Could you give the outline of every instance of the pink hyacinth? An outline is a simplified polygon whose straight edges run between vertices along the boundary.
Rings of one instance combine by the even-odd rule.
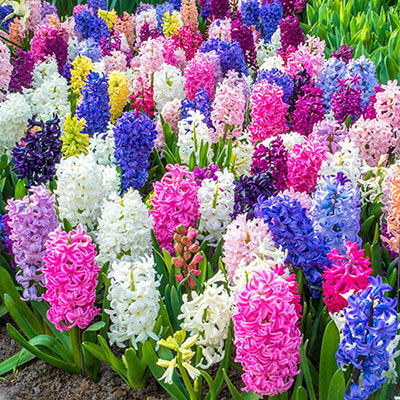
[[[62,28],[58,29],[50,25],[39,25],[36,29],[31,42],[31,53],[34,58],[35,62],[42,61],[45,57],[53,55],[56,57],[60,74],[67,60],[68,46],[65,33]]]
[[[368,287],[370,283],[369,278],[373,271],[373,269],[369,267],[371,263],[368,258],[364,256],[364,249],[358,249],[358,244],[350,241],[345,244],[346,251],[346,255],[341,255],[335,247],[327,256],[332,262],[331,267],[326,267],[323,275],[324,281],[322,284],[324,297],[324,301],[330,313],[335,313],[348,306],[348,302],[345,295],[355,293]]]
[[[259,140],[261,142],[269,137],[278,135],[286,132],[288,128],[286,121],[286,117],[288,106],[282,99],[283,95],[283,90],[275,84],[269,84],[266,80],[262,80],[259,84],[255,85],[250,98],[251,122],[248,128],[251,135],[252,144],[256,144]]]
[[[362,116],[355,124],[350,127],[349,131],[349,135],[351,139],[359,149],[360,157],[366,161],[369,166],[373,167],[378,165],[382,155],[389,153],[389,150],[397,146],[398,142],[398,139],[393,127],[383,120],[375,119],[364,119]]]
[[[208,37],[209,39],[213,38],[217,38],[225,41],[229,43],[231,42],[231,22],[227,17],[226,19],[216,20],[213,21],[210,25],[208,29]]]
[[[150,212],[154,220],[154,232],[161,248],[164,248],[172,254],[173,250],[173,236],[177,226],[182,225],[188,228],[194,226],[199,217],[199,204],[197,198],[198,187],[195,180],[193,173],[188,171],[187,167],[178,165],[166,165],[167,172],[160,182],[154,182],[154,188],[155,194],[152,200],[153,209]]]
[[[10,62],[10,52],[6,45],[0,40],[0,101],[3,97],[3,91],[6,92],[9,86],[11,78],[12,66]]]
[[[195,55],[201,44],[203,40],[201,34],[198,30],[194,30],[190,25],[184,25],[179,28],[178,32],[171,37],[177,47],[179,47],[184,50],[185,54],[187,60],[191,60]]]
[[[185,82],[184,87],[188,100],[193,101],[199,89],[204,88],[207,92],[210,99],[214,99],[214,88],[215,84],[214,71],[213,67],[210,61],[201,56],[197,56],[187,63],[184,73]]]
[[[244,289],[235,292],[234,297],[236,306],[232,316],[234,323],[236,354],[236,361],[241,363],[244,371],[242,378],[246,386],[242,389],[246,391],[250,390],[259,395],[273,396],[287,391],[293,383],[295,377],[299,372],[301,333],[299,326],[299,321],[301,309],[300,302],[300,297],[297,293],[297,285],[294,273],[287,276],[287,270],[282,266],[276,266],[275,269],[268,270],[254,271]]]
[[[283,196],[288,196],[294,199],[298,200],[302,207],[308,211],[311,207],[311,198],[309,194],[305,192],[299,192],[292,189],[294,188],[285,189],[282,193]]]
[[[397,83],[397,81],[388,81],[387,85],[382,85],[383,91],[376,93],[376,101],[375,106],[377,118],[383,120],[391,125],[396,128],[400,128],[400,87]]]
[[[327,157],[327,147],[325,141],[317,137],[309,136],[303,143],[294,145],[292,152],[289,154],[288,163],[288,186],[296,191],[310,193],[315,188],[322,163]]]
[[[44,269],[46,293],[42,297],[51,305],[47,313],[47,317],[55,326],[60,331],[68,330],[76,326],[82,329],[86,328],[100,311],[95,305],[97,279],[100,268],[95,262],[95,244],[79,224],[77,229],[66,233],[59,227],[49,235],[49,239],[46,245],[46,255],[44,259]]]
[[[122,72],[126,71],[127,67],[127,60],[126,56],[123,52],[116,50],[112,50],[110,55],[104,55],[103,59],[105,66],[105,71],[107,74],[113,71],[122,71]]]
[[[163,40],[160,38],[154,39],[150,38],[142,43],[140,47],[140,64],[141,72],[150,75],[157,71],[159,71],[164,61],[163,56]]]
[[[171,101],[167,102],[164,106],[161,112],[161,115],[166,123],[170,126],[171,130],[176,134],[178,134],[178,124],[180,116],[180,111],[181,101],[175,98]],[[157,149],[164,149],[164,134],[161,119],[158,119],[156,128],[158,133],[157,137],[155,141],[155,145]]]
[[[223,261],[225,264],[229,283],[233,284],[233,278],[237,269],[242,262],[246,266],[258,256],[257,248],[258,249],[263,239],[268,236],[269,232],[268,225],[259,219],[246,220],[246,214],[240,215],[228,225],[224,238],[223,253],[224,254]]]
[[[233,86],[225,79],[217,88],[214,101],[212,107],[211,118],[215,131],[215,135],[219,137],[225,136],[229,138],[242,136],[243,124],[245,115],[246,99],[241,86]]]
[[[41,23],[42,18],[41,17],[42,5],[42,1],[40,0],[28,0],[27,5],[29,9],[29,16],[26,21],[26,29],[31,31],[33,32],[37,26]]]

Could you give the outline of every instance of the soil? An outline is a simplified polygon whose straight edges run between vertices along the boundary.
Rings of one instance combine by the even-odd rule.
[[[154,379],[150,378],[146,388],[135,390],[128,388],[117,374],[104,364],[101,368],[99,381],[95,382],[83,377],[70,374],[47,364],[40,360],[36,359],[18,368],[16,375],[11,373],[0,378],[0,400],[161,400],[170,398],[163,390]],[[5,328],[6,318],[1,318],[0,323],[0,362],[19,351],[20,347],[8,335]],[[232,397],[224,390],[220,395],[218,400],[227,400]]]

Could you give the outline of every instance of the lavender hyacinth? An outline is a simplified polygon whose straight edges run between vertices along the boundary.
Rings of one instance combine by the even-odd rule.
[[[135,189],[141,188],[146,182],[148,175],[149,161],[149,157],[153,148],[157,132],[155,124],[147,115],[133,111],[123,113],[121,117],[117,122],[114,128],[115,151],[114,155],[117,163],[120,167],[122,172],[122,192],[131,187]]]
[[[45,244],[48,239],[49,233],[56,229],[59,224],[57,219],[55,201],[53,197],[43,184],[40,186],[32,187],[24,198],[15,200],[9,200],[6,209],[8,212],[8,225],[10,230],[9,239],[11,240],[14,257],[18,270],[16,276],[16,280],[24,289],[22,297],[23,300],[41,300],[40,293],[38,293],[38,288],[44,285],[44,278],[41,270],[43,265],[42,259],[45,254]]]
[[[330,249],[337,248],[340,252],[345,251],[345,243],[349,241],[356,242],[361,246],[361,239],[358,235],[361,225],[361,220],[360,216],[361,210],[360,193],[358,188],[342,173],[335,175],[330,175],[321,177],[316,190],[313,196],[311,212],[310,212],[315,231],[320,233],[327,245]]]
[[[55,176],[56,170],[56,164],[60,162],[62,144],[60,137],[61,133],[59,125],[59,120],[56,115],[54,119],[44,122],[42,120],[38,121],[34,118],[29,120],[27,133],[20,143],[15,146],[12,150],[14,167],[13,165],[13,170],[19,178],[27,178],[30,185],[37,185],[49,181]]]
[[[395,338],[399,327],[398,317],[396,309],[397,299],[386,298],[384,293],[392,290],[391,285],[383,284],[381,276],[369,278],[371,283],[369,287],[350,296],[348,300],[348,307],[344,310],[346,321],[336,356],[339,367],[350,365],[355,367],[351,378],[352,384],[345,394],[345,400],[365,400],[382,386],[386,379],[382,374],[389,370],[389,360],[393,357],[396,347],[390,353],[388,349],[389,345]]]
[[[86,122],[86,126],[82,132],[91,135],[95,133],[102,133],[106,132],[108,123],[110,119],[110,110],[108,88],[108,79],[98,73],[91,71],[86,80],[86,84],[82,90],[82,98],[80,103],[77,108],[77,114],[79,118],[84,118]]]

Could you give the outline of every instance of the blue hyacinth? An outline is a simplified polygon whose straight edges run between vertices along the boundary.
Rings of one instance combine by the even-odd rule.
[[[259,26],[260,20],[260,4],[258,0],[247,0],[241,3],[241,12],[243,20],[244,25],[251,26]]]
[[[360,76],[360,81],[359,83],[362,89],[362,105],[366,105],[370,102],[370,98],[375,92],[375,87],[378,86],[378,80],[376,74],[376,68],[374,63],[369,59],[364,56],[359,57],[361,58],[350,60],[348,67],[348,71],[349,75],[354,76]]]
[[[382,283],[381,276],[369,278],[371,283],[369,287],[352,295],[348,299],[348,307],[344,310],[346,320],[338,350],[336,356],[339,367],[350,365],[354,367],[351,386],[345,393],[345,400],[366,399],[383,385],[386,379],[383,374],[389,370],[389,361],[393,356],[393,352],[388,352],[388,346],[395,337],[399,328],[398,315],[396,310],[397,300],[385,297],[384,293],[392,290],[392,286]]]
[[[344,62],[336,58],[329,58],[324,64],[318,76],[318,79],[316,85],[323,90],[323,100],[325,108],[329,108],[331,103],[333,93],[335,92],[338,86],[338,81],[341,79],[345,79],[348,71],[347,66]]]
[[[108,6],[108,1],[106,0],[88,0],[87,3],[88,7],[92,8],[95,11],[96,15],[99,9],[107,10]]]
[[[161,33],[162,31],[162,26],[163,22],[162,20],[164,16],[165,13],[168,12],[172,15],[172,12],[176,10],[174,5],[171,1],[167,1],[167,2],[159,4],[156,7],[156,14],[157,28]]]
[[[256,83],[259,83],[260,81],[265,79],[267,81],[271,84],[275,84],[283,89],[283,101],[288,104],[290,104],[291,98],[293,94],[294,86],[294,82],[287,74],[276,68],[270,69],[260,69],[258,73]]]
[[[83,56],[90,58],[93,62],[99,62],[103,55],[100,47],[98,42],[91,38],[88,39],[80,42],[78,46],[78,55]]]
[[[208,127],[212,127],[211,114],[211,104],[209,99],[208,92],[204,88],[200,88],[197,92],[193,101],[185,100],[181,100],[181,120],[186,119],[189,115],[189,111],[200,111],[204,117],[204,121]]]
[[[75,25],[75,31],[80,39],[88,39],[90,38],[99,43],[101,38],[106,38],[110,36],[110,32],[104,19],[103,19],[92,13],[90,9],[86,9],[74,15]]]
[[[225,74],[230,70],[247,75],[248,71],[243,52],[238,42],[234,41],[230,43],[217,38],[213,38],[206,41],[200,46],[200,51],[204,53],[214,51],[218,54],[221,66],[222,73]]]
[[[10,18],[6,19],[9,15],[13,13],[13,7],[9,5],[3,5],[5,6],[0,6],[0,26],[8,31],[13,18]]]
[[[355,242],[361,245],[361,239],[358,235],[361,225],[361,206],[359,189],[348,179],[341,172],[335,175],[324,176],[320,179],[312,200],[312,206],[310,214],[316,232],[320,233],[327,245],[330,249],[337,248],[340,252],[345,250],[344,244],[349,241]]]
[[[148,175],[149,161],[149,157],[153,148],[157,132],[155,124],[147,115],[133,111],[124,112],[117,122],[114,128],[114,133],[115,149],[114,154],[117,164],[120,166],[122,174],[121,182],[122,184],[121,189],[124,191],[129,188],[138,189],[145,185]]]
[[[274,0],[271,2],[267,1],[262,5],[260,9],[261,29],[261,33],[263,38],[266,42],[270,42],[272,36],[278,27],[280,22],[283,17],[283,8],[282,4],[280,0]]]
[[[259,202],[255,208],[255,216],[265,221],[269,226],[270,231],[276,244],[281,246],[288,251],[287,262],[297,268],[301,268],[308,282],[313,297],[319,297],[322,277],[321,273],[324,267],[330,264],[326,256],[329,251],[323,241],[314,230],[312,223],[305,210],[301,205],[298,200],[285,195],[278,195],[265,200],[260,197]]]
[[[91,71],[85,81],[86,83],[82,89],[82,98],[80,103],[77,107],[77,114],[79,118],[84,118],[86,122],[86,126],[82,132],[91,135],[95,133],[102,133],[106,132],[108,123],[110,119],[110,110],[108,88],[108,79],[96,72]]]

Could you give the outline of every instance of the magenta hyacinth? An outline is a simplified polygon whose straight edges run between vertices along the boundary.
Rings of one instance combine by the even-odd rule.
[[[234,295],[236,305],[233,315],[236,352],[236,361],[241,363],[244,371],[242,378],[245,384],[244,391],[252,390],[255,394],[273,396],[285,392],[293,385],[294,378],[299,372],[301,333],[299,327],[299,321],[301,309],[300,302],[300,297],[297,293],[297,285],[294,274],[287,275],[287,270],[282,266],[276,266],[275,268],[258,271],[254,271],[244,289],[237,290]]]
[[[164,248],[172,254],[173,250],[173,236],[177,226],[182,225],[187,228],[194,227],[199,217],[199,204],[197,198],[198,187],[193,173],[188,171],[187,167],[178,165],[166,165],[167,172],[161,181],[154,184],[154,188],[155,194],[152,200],[153,209],[150,212],[154,219],[154,232],[161,248]]]
[[[51,305],[47,313],[47,317],[55,326],[60,331],[68,330],[76,326],[82,329],[86,328],[100,311],[95,305],[98,272],[100,268],[95,262],[95,245],[90,237],[79,224],[77,229],[66,233],[59,227],[49,235],[49,239],[46,245],[46,255],[44,259],[45,266],[43,270],[45,281],[46,292],[42,297]]]

